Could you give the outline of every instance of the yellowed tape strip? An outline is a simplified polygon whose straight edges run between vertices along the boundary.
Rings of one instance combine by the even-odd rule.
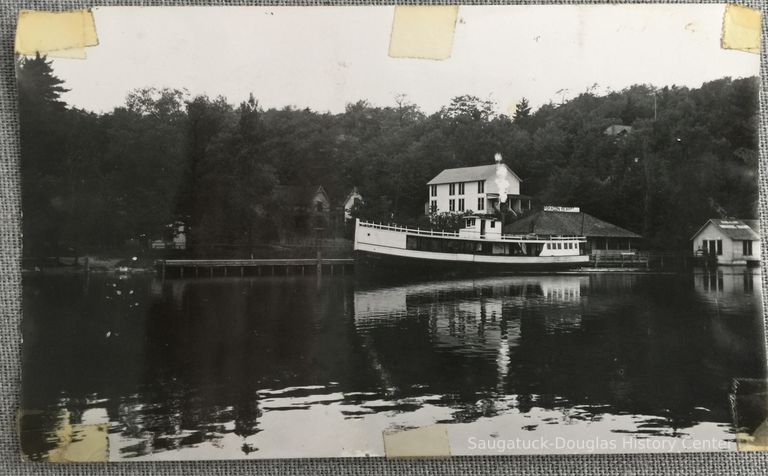
[[[761,12],[741,5],[727,4],[725,10],[721,42],[722,48],[738,50],[753,53],[760,53],[761,29]]]
[[[398,431],[388,431],[383,433],[384,445],[385,453],[387,458],[429,458],[450,457],[450,447],[446,425],[436,424],[420,428]]]
[[[51,462],[107,462],[109,458],[108,424],[96,424],[86,425],[74,424],[59,431],[59,446],[50,451],[47,460]]]
[[[23,10],[19,15],[15,45],[16,53],[22,55],[33,55],[37,53],[53,57],[76,58],[86,58],[85,47],[98,45],[98,41],[93,14],[90,10],[85,10],[66,12],[51,12]]]
[[[455,27],[458,15],[459,6],[395,6],[393,22],[390,40],[389,56],[396,58],[416,58],[421,59],[444,60],[450,58],[453,46]]]

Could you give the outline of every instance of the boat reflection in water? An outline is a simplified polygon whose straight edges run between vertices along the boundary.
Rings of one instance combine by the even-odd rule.
[[[707,450],[733,448],[733,428],[728,396],[733,378],[764,376],[759,275],[716,275],[713,281],[694,276],[602,273],[588,275],[562,274],[499,277],[364,288],[351,278],[271,277],[158,281],[137,275],[124,280],[98,275],[85,282],[59,276],[25,280],[24,408],[33,411],[22,420],[22,444],[32,459],[58,458],[56,438],[64,427],[87,431],[86,419],[106,426],[110,459],[204,459],[384,455],[382,431],[447,423],[452,454],[498,453],[477,440],[524,440],[518,448],[504,447],[511,453],[585,452],[587,441],[604,442],[595,451],[695,450],[683,442],[706,440],[721,445],[697,448]],[[663,446],[637,446],[638,442],[668,442]],[[532,441],[548,441],[549,446],[530,446]]]
[[[526,307],[551,306],[552,312],[542,318],[542,325],[551,329],[574,329],[580,327],[581,315],[579,309],[570,309],[569,304],[579,304],[582,286],[588,286],[588,277],[566,276],[530,278],[510,277],[463,281],[450,281],[355,292],[355,325],[358,333],[366,339],[366,348],[373,354],[379,348],[374,342],[381,333],[399,331],[404,319],[412,319],[404,323],[408,329],[403,332],[425,340],[414,345],[395,349],[403,358],[410,352],[444,353],[452,354],[475,361],[475,370],[493,371],[489,363],[495,360],[499,387],[503,387],[510,365],[510,349],[520,345],[522,316]],[[453,373],[455,369],[436,367],[426,371],[438,378],[444,373]],[[414,354],[413,362],[421,362],[422,366],[434,357]]]

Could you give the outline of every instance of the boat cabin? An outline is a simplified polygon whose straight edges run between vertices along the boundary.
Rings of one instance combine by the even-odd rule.
[[[501,238],[502,230],[502,225],[496,218],[490,217],[468,216],[464,218],[464,227],[459,230],[459,238],[484,239],[497,239]]]

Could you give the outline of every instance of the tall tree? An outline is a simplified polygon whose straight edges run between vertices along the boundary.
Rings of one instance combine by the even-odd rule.
[[[39,54],[34,57],[20,57],[16,63],[17,82],[19,95],[20,143],[21,151],[22,193],[24,245],[24,253],[28,255],[60,255],[62,230],[71,209],[63,158],[66,153],[66,142],[64,132],[65,103],[61,100],[61,94],[67,91],[62,80],[54,75],[50,62]]]
[[[513,117],[515,121],[519,121],[526,118],[530,116],[531,112],[531,108],[527,99],[524,96],[516,105],[514,115]]]

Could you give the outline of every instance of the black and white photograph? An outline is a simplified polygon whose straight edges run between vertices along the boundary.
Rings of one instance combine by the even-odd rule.
[[[52,462],[626,453],[736,452],[768,449],[758,178],[759,54],[741,44],[756,11],[726,4],[635,4],[629,5],[256,7],[102,7],[43,18],[38,25],[68,17],[90,32],[78,48],[41,48],[61,30],[24,30],[38,18],[27,11],[16,38],[22,208],[22,392],[18,428],[24,460]]]

